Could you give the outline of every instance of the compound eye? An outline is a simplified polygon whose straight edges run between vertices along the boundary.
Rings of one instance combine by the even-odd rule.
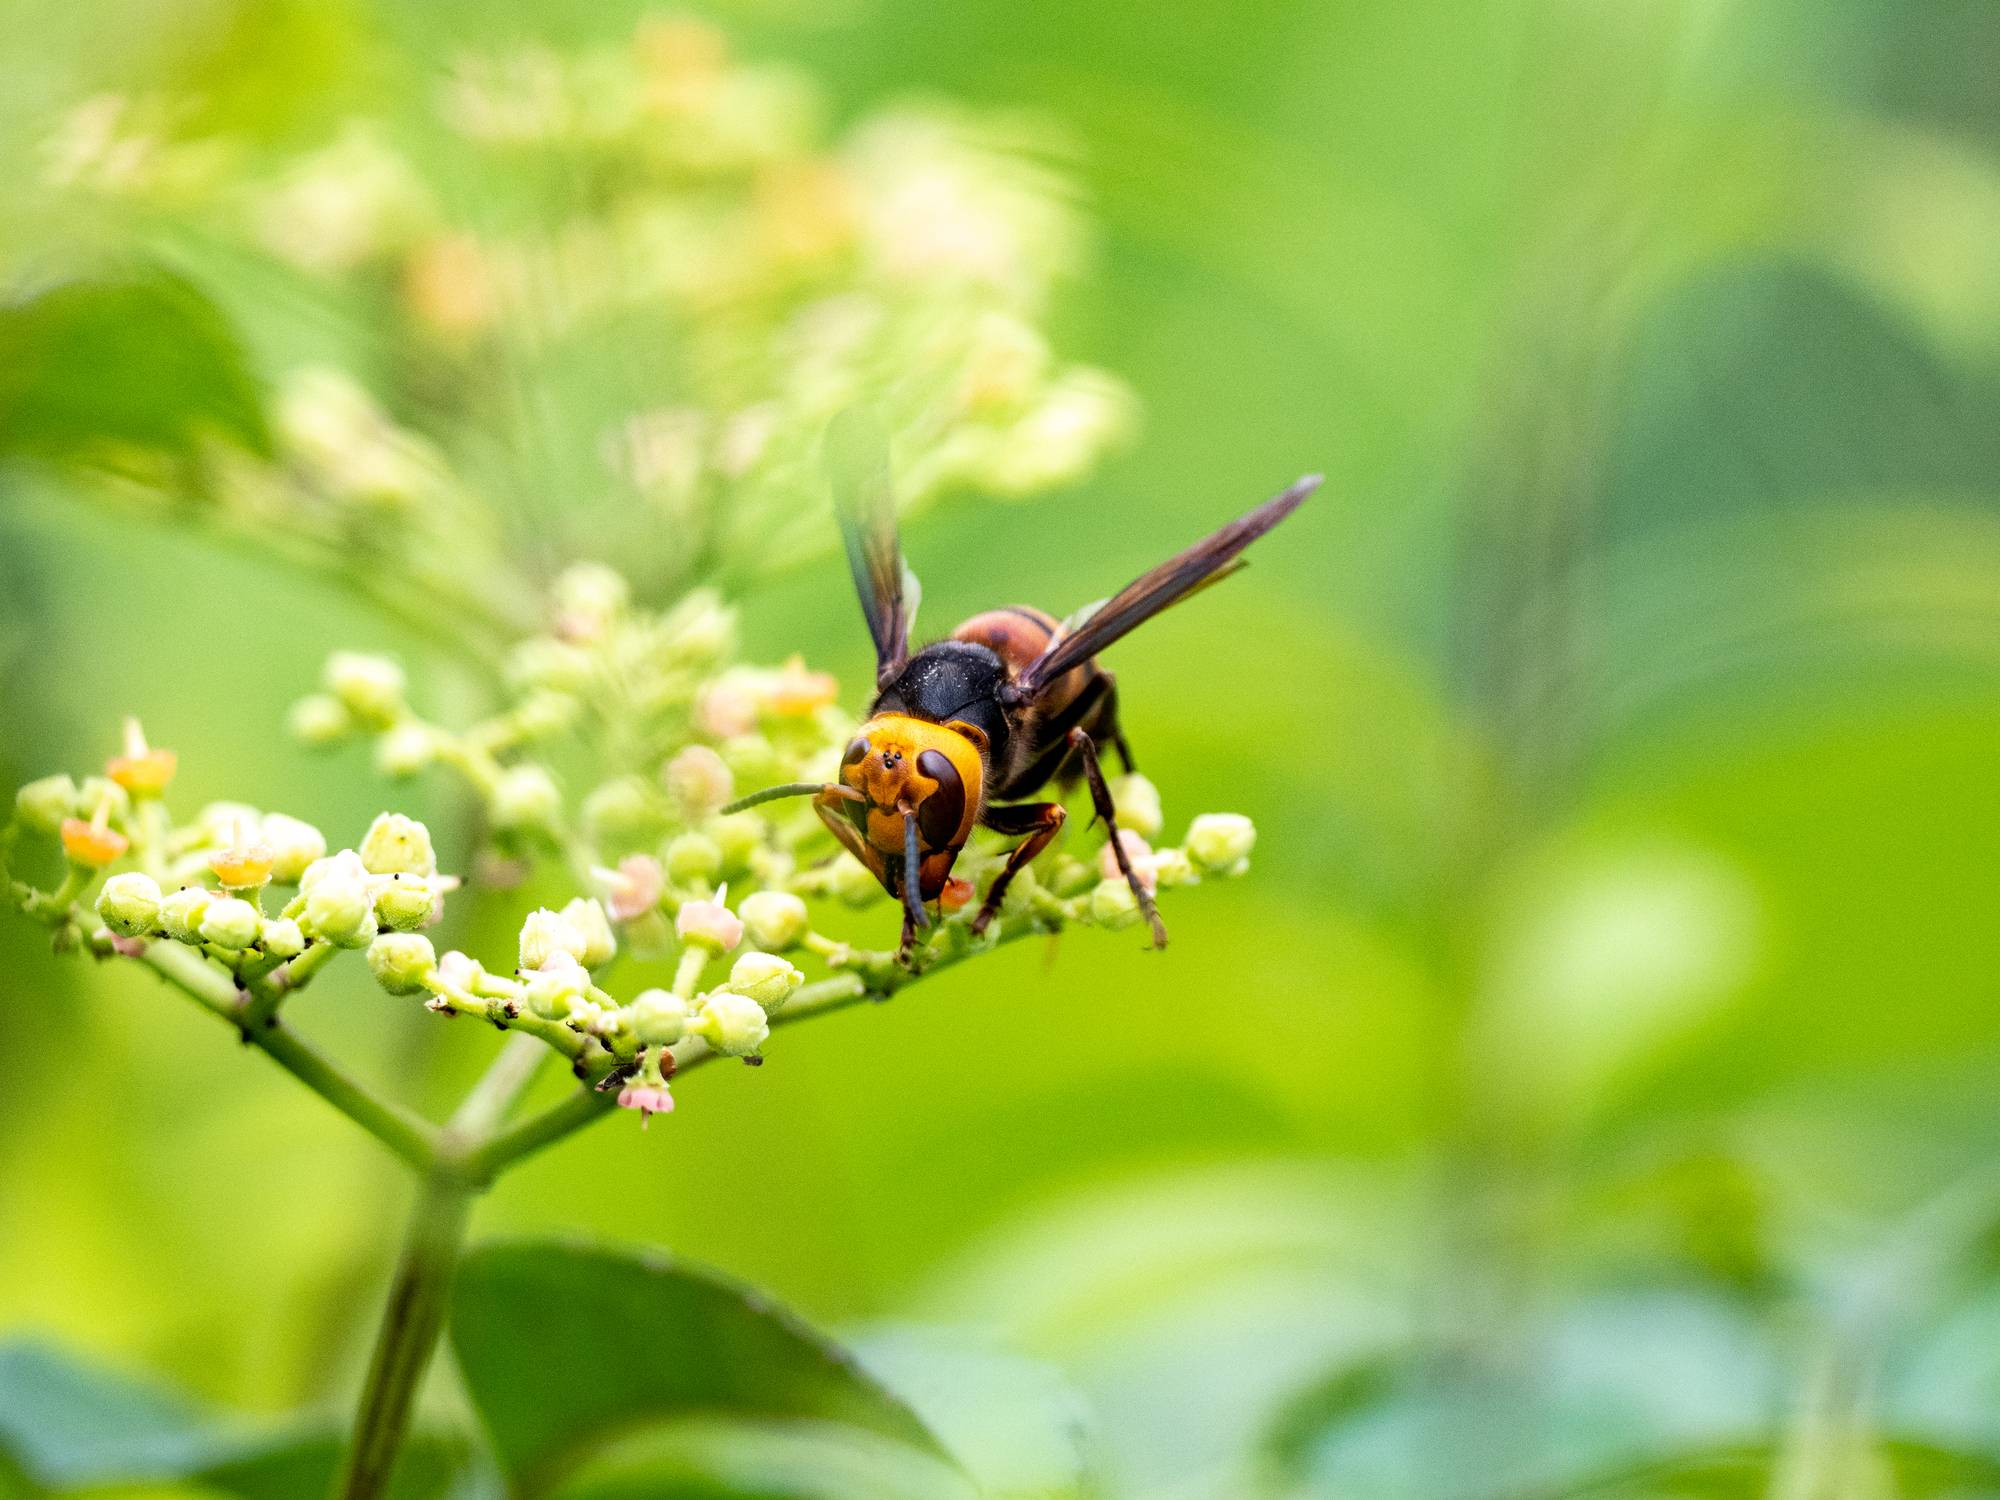
[[[917,772],[937,783],[936,789],[925,798],[917,812],[918,825],[927,846],[934,849],[948,847],[957,833],[963,818],[966,805],[965,790],[959,772],[947,756],[936,750],[925,750],[916,761]]]
[[[857,737],[848,746],[843,756],[841,766],[844,770],[858,763],[870,753],[870,745],[866,737]]]

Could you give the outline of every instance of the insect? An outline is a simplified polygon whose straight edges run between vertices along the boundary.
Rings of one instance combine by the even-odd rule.
[[[1100,652],[1155,614],[1238,568],[1245,548],[1292,513],[1321,483],[1311,475],[1092,606],[1063,621],[1027,605],[988,610],[965,621],[947,638],[912,651],[910,638],[921,590],[901,555],[884,438],[866,419],[849,412],[828,430],[827,453],[847,556],[876,653],[876,692],[869,715],[846,748],[835,781],[771,787],[731,804],[731,812],[780,797],[810,794],[825,825],[903,906],[900,956],[907,962],[933,902],[953,911],[971,899],[972,887],[951,872],[975,826],[1018,838],[970,926],[977,935],[992,922],[1012,881],[1061,832],[1067,815],[1061,800],[1025,800],[1052,784],[1063,792],[1083,778],[1119,865],[1159,948],[1167,936],[1151,894],[1137,877],[1122,843],[1098,751],[1111,745],[1128,772],[1137,768],[1119,722],[1116,679],[1095,660]]]

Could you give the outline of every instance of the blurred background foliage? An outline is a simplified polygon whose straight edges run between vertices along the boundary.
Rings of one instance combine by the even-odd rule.
[[[1203,5],[734,0],[710,12],[743,56],[807,71],[836,129],[886,100],[941,96],[1006,113],[1029,153],[1074,173],[1096,244],[1047,309],[1057,348],[1130,383],[1141,435],[1085,483],[1007,507],[951,485],[906,535],[933,627],[1003,599],[1071,608],[1309,468],[1330,483],[1246,576],[1116,649],[1131,739],[1172,807],[1237,807],[1263,828],[1254,875],[1188,905],[1164,958],[1115,937],[1016,947],[900,1003],[804,1031],[755,1079],[697,1080],[662,1130],[599,1129],[520,1171],[479,1210],[482,1232],[572,1226],[726,1265],[894,1363],[936,1340],[990,1350],[1009,1393],[973,1403],[1018,1492],[1123,1495],[1960,1495],[2000,1493],[2000,1118],[1995,759],[2000,750],[2000,13],[1976,0],[1477,0]],[[607,554],[660,590],[693,577],[602,464],[598,421],[659,376],[644,320],[612,318],[542,362],[497,362],[476,390],[413,387],[421,363],[382,346],[366,279],[333,292],[172,214],[47,212],[50,123],[104,92],[198,100],[187,134],[265,161],[325,147],[366,115],[469,210],[591,186],[474,169],[437,127],[443,82],[469,50],[624,46],[642,12],[628,3],[12,3],[0,123],[0,263],[21,295],[76,271],[155,267],[64,335],[103,351],[88,418],[171,452],[181,390],[252,446],[267,438],[279,377],[328,350],[369,367],[407,420],[466,399],[517,419],[524,440],[493,453],[521,566]],[[254,1411],[336,1410],[355,1381],[403,1193],[392,1164],[138,975],[57,963],[12,925],[0,930],[0,1322]],[[278,726],[333,644],[397,650],[435,693],[479,693],[422,625],[434,602],[412,583],[399,628],[328,580],[119,507],[58,464],[75,412],[9,384],[63,308],[16,306],[0,376],[5,768],[15,779],[97,761],[124,711],[179,750],[190,791],[294,808],[345,839],[390,798],[445,828],[464,811],[442,785],[392,794],[357,760],[309,761]],[[436,1110],[489,1045],[348,979],[305,996],[301,1020]],[[806,546],[740,584],[748,650],[865,677],[865,642],[838,563]],[[1061,1407],[1069,1457],[1007,1436],[1023,1390]]]

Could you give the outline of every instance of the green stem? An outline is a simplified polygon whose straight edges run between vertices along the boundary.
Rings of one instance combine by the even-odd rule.
[[[238,988],[232,976],[181,944],[163,940],[149,943],[139,959],[213,1014],[238,1029],[245,1043],[254,1046],[411,1165],[426,1171],[436,1158],[437,1128],[410,1110],[382,1098],[274,1016],[255,1026],[246,1026],[249,997]]]
[[[387,1493],[394,1465],[408,1430],[417,1391],[442,1329],[475,1188],[454,1172],[432,1171],[423,1176],[361,1396],[352,1441],[333,1493],[342,1500],[377,1500]]]

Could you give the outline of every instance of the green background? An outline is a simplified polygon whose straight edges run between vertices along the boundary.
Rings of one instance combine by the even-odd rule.
[[[760,1073],[711,1069],[648,1134],[614,1121],[537,1159],[479,1207],[477,1231],[575,1227],[670,1246],[765,1286],[827,1326],[937,1321],[1053,1362],[1083,1394],[1108,1488],[1139,1495],[1233,1493],[1247,1463],[1324,1494],[1478,1491],[1487,1456],[1527,1446],[1581,1462],[1716,1435],[1786,1440],[1833,1370],[1864,1372],[1859,1429],[2000,1452],[2000,1359],[1980,1336],[2000,1118],[2000,877],[2000,524],[2000,15],[1970,0],[1632,3],[847,3],[803,10],[750,1],[719,13],[747,54],[803,62],[845,115],[910,92],[1047,111],[1072,133],[1101,237],[1098,265],[1057,309],[1058,346],[1128,377],[1146,409],[1141,439],[1084,487],[1019,506],[945,505],[906,536],[932,628],[999,601],[1072,608],[1309,469],[1329,482],[1241,578],[1115,648],[1130,737],[1175,821],[1204,808],[1248,812],[1262,832],[1251,876],[1174,904],[1164,957],[1122,933],[1015,946],[895,1002],[783,1036]],[[145,976],[55,960],[12,923],[0,929],[0,1329],[39,1329],[224,1402],[275,1411],[347,1401],[406,1193],[392,1162]],[[316,582],[92,512],[43,472],[0,473],[1,762],[16,779],[96,762],[126,711],[182,755],[182,794],[285,807],[350,840],[388,799],[435,823],[448,869],[469,835],[448,788],[384,789],[356,753],[320,761],[282,736],[282,711],[335,644],[398,649],[426,688],[425,656]],[[255,127],[310,140],[347,112],[418,109],[433,69],[464,45],[623,37],[628,5],[143,6],[6,6],[0,161],[17,160],[46,109],[92,87],[206,69]],[[492,1046],[342,972],[299,1002],[300,1022],[435,1112]],[[866,639],[830,557],[741,601],[747,649],[865,677]],[[1340,1430],[1375,1349],[1413,1351],[1447,1420],[1395,1412]],[[269,351],[297,309],[261,310],[253,286],[231,308]],[[17,269],[50,252],[18,221],[0,239]]]

